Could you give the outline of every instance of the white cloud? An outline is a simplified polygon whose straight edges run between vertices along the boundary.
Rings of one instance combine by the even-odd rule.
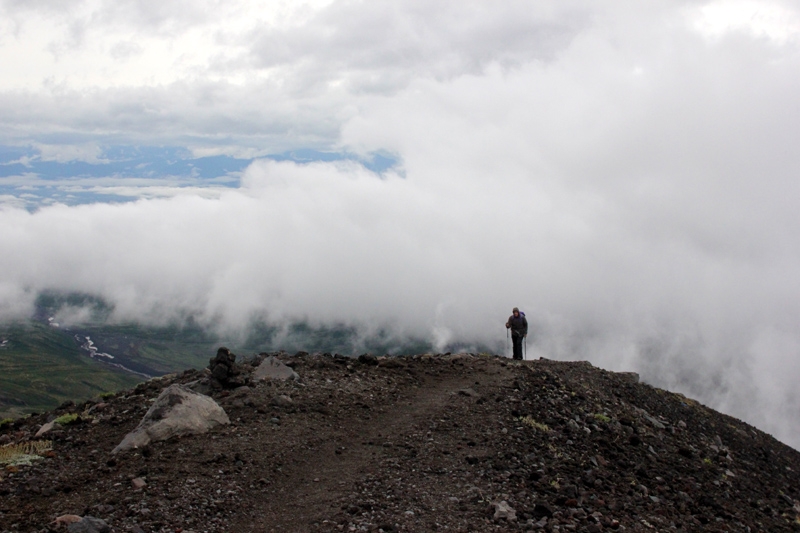
[[[42,160],[47,161],[65,162],[76,161],[81,161],[91,163],[96,163],[105,162],[98,157],[102,154],[102,149],[95,143],[73,144],[43,144],[39,143],[34,145],[39,152]]]
[[[719,0],[694,7],[689,11],[689,17],[694,28],[709,38],[718,39],[731,32],[745,32],[759,38],[765,38],[780,44],[785,44],[790,41],[796,42],[800,34],[800,13],[798,13],[796,4],[779,1],[733,0]]]
[[[360,95],[393,93],[417,78],[451,79],[466,74],[478,74],[495,63],[511,69],[529,62],[553,60],[591,15],[566,3],[532,9],[528,3],[511,3],[499,8],[465,4],[406,3],[400,7],[391,2],[306,4],[291,10],[276,4],[206,2],[186,10],[184,2],[169,1],[152,13],[139,2],[84,1],[61,7],[50,3],[28,5],[4,2],[10,36],[0,44],[0,62],[9,67],[0,84],[0,136],[17,139],[45,135],[80,134],[86,140],[108,137],[134,142],[190,137],[196,146],[237,145],[284,148],[296,146],[329,146],[336,143],[341,125],[357,113]]]
[[[19,197],[15,195],[2,194],[0,197],[0,206],[17,208],[21,209],[25,208],[28,204],[24,199]]]
[[[19,2],[6,0],[0,3],[1,26],[6,36],[0,43],[0,59],[8,67],[1,86],[12,89],[35,91],[52,84],[78,90],[101,87],[138,86],[155,86],[190,79],[208,79],[218,82],[226,73],[215,72],[215,68],[228,72],[226,64],[240,56],[249,36],[256,28],[275,25],[299,25],[325,7],[326,1],[287,5],[281,2],[163,0],[157,3],[141,1],[83,0],[68,2]]]

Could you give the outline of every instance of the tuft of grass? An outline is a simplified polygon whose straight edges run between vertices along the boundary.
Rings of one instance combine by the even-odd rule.
[[[5,418],[1,420],[0,421],[0,427],[1,429],[4,425],[13,423],[15,419],[11,418]]]
[[[67,425],[73,423],[78,419],[79,415],[76,413],[69,413],[71,414],[66,414],[59,417],[54,420],[54,422],[62,426]]]
[[[704,458],[703,461],[703,463],[707,465],[711,465],[713,464],[710,458]]]
[[[52,450],[52,440],[45,440],[43,441],[33,441],[11,444],[0,447],[0,464],[4,464],[12,466],[23,465],[30,465],[32,460],[42,459],[42,454],[48,451]]]
[[[611,421],[611,418],[603,414],[599,413],[596,413],[592,416],[597,420],[607,423]]]
[[[550,428],[545,424],[537,421],[529,415],[523,417],[519,417],[519,421],[533,428],[543,432],[549,432]]]
[[[678,400],[690,406],[697,406],[700,404],[695,400],[691,399],[680,393],[672,393]]]
[[[117,394],[114,392],[106,392],[99,394],[99,398],[104,400],[107,399],[113,398]]]

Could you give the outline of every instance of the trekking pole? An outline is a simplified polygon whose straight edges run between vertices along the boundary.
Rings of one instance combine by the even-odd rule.
[[[524,344],[524,353],[523,360],[526,360],[527,348],[527,337],[525,337],[523,338]]]
[[[507,353],[508,351],[510,346],[509,343],[510,340],[509,335],[509,330],[507,327]]]

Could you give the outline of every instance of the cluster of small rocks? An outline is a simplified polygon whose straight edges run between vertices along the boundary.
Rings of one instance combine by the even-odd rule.
[[[517,361],[477,354],[427,354],[405,357],[346,357],[334,354],[263,354],[238,362],[230,350],[220,351],[207,368],[154,379],[113,397],[63,406],[53,412],[18,420],[0,428],[0,442],[9,444],[51,438],[53,450],[28,465],[9,466],[0,472],[0,532],[47,532],[93,524],[119,532],[338,531],[714,531],[800,531],[800,453],[740,421],[718,413],[680,395],[641,384],[635,375],[606,372],[585,362]],[[164,401],[165,391],[174,385],[209,394],[230,420],[196,435],[182,434],[111,454],[145,419]],[[36,438],[41,428],[63,414],[77,415],[69,425],[57,425]],[[55,520],[66,515],[80,519],[68,525]]]
[[[205,379],[213,389],[231,389],[246,385],[246,380],[241,368],[236,363],[236,356],[227,347],[220,347],[214,357],[210,359],[208,368],[211,374]]]

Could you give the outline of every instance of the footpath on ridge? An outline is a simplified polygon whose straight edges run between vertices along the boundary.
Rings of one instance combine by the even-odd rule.
[[[320,428],[314,424],[295,427],[301,433],[290,436],[291,442],[307,442],[278,460],[287,462],[274,481],[260,513],[253,517],[264,531],[286,531],[288,527],[302,527],[296,522],[301,515],[308,526],[331,524],[331,513],[337,514],[344,508],[350,516],[379,505],[380,495],[376,495],[374,503],[353,492],[352,488],[369,478],[371,486],[380,486],[381,470],[396,470],[399,462],[409,459],[420,467],[419,452],[432,452],[443,444],[444,428],[439,433],[438,446],[432,430],[462,414],[455,412],[459,405],[469,405],[467,398],[479,396],[475,389],[498,391],[504,378],[512,375],[501,366],[477,375],[426,370],[403,377],[398,391],[390,395],[386,393],[398,378],[369,384],[362,398],[349,405],[327,401],[324,408],[336,410],[325,431],[326,439],[320,439]],[[450,442],[453,449],[437,450],[436,455],[450,455],[467,447],[465,442]],[[400,515],[413,516],[413,511],[403,508],[397,500],[389,503]],[[395,526],[388,516],[381,524],[388,530]],[[403,480],[394,480],[393,487],[401,487]]]
[[[800,454],[747,424],[714,411],[680,395],[639,383],[634,374],[608,372],[584,362],[520,361],[475,354],[445,354],[390,358],[354,357],[275,353],[300,379],[256,381],[254,369],[268,354],[238,364],[238,373],[221,387],[210,387],[218,370],[191,371],[145,382],[131,391],[15,421],[0,428],[0,443],[15,445],[34,442],[41,427],[59,416],[74,414],[74,420],[37,438],[52,439],[52,450],[30,464],[10,467],[0,473],[0,532],[59,531],[53,520],[62,515],[93,516],[117,532],[141,532],[470,531],[800,531]],[[133,430],[162,391],[172,384],[187,384],[208,394],[224,409],[231,422],[203,434],[173,438],[115,454],[110,452]]]

